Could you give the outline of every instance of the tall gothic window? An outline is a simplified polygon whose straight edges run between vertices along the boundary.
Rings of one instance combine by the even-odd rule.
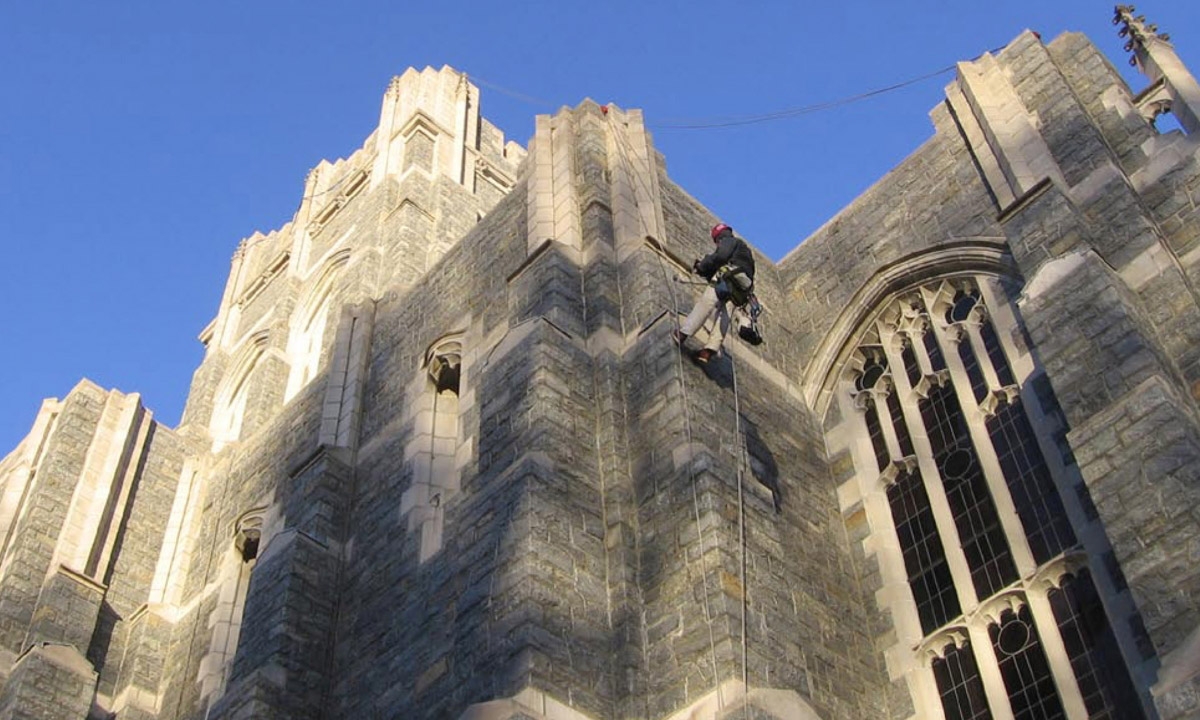
[[[967,277],[938,281],[894,298],[863,332],[842,377],[840,405],[856,440],[850,445],[861,486],[880,498],[871,517],[882,564],[891,563],[908,588],[890,606],[907,650],[919,715],[953,720],[1081,718],[1143,719],[1143,709],[1059,487],[1066,487],[1064,463],[1047,460],[1054,447],[1029,409],[1023,387],[1038,373],[1027,356],[1015,367],[1016,350],[1000,330],[1012,330],[1012,313],[993,314],[987,303],[1006,302],[997,282]]]

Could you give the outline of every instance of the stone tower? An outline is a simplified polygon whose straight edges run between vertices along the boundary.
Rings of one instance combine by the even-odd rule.
[[[1047,43],[1026,31],[1001,51],[962,64],[931,116],[935,131],[912,155],[778,263],[758,257],[757,295],[765,307],[767,343],[755,348],[730,339],[725,357],[699,368],[676,350],[669,333],[697,292],[683,280],[716,218],[671,180],[638,111],[587,102],[538,119],[527,152],[479,116],[479,90],[454,69],[407,71],[386,90],[378,128],[351,157],[314,168],[293,221],[239,245],[180,427],[162,427],[138,398],[82,382],[62,400],[46,400],[28,437],[0,463],[0,718],[306,718],[609,719],[790,718],[831,720],[1041,717],[1199,718],[1200,476],[1200,209],[1200,105],[1194,80],[1163,35],[1121,6],[1116,18],[1152,85],[1135,94],[1086,38],[1069,33]],[[1172,112],[1185,130],[1159,133],[1153,120]]]

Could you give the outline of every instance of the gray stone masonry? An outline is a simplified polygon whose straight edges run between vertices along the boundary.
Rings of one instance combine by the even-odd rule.
[[[156,555],[152,551],[162,531],[160,501],[172,492],[182,453],[177,436],[153,422],[135,398],[102,390],[84,380],[61,402],[56,418],[46,429],[42,459],[28,475],[13,474],[5,478],[7,492],[14,483],[26,483],[22,507],[15,508],[5,549],[4,601],[10,614],[29,612],[19,639],[13,625],[11,652],[20,651],[0,697],[7,716],[82,718],[87,714],[98,689],[96,669],[106,668],[114,681],[119,665],[106,662],[114,646],[122,649],[127,627],[122,621],[146,600],[146,592]],[[136,508],[147,514],[133,529],[123,524]],[[128,553],[123,552],[131,539],[133,544]]]
[[[333,650],[335,617],[342,549],[349,529],[345,503],[354,490],[349,484],[350,470],[333,450],[324,448],[291,474],[286,506],[287,525],[272,536],[257,559],[248,593],[268,601],[249,604],[243,620],[238,653],[231,672],[228,689],[212,712],[217,716],[226,716],[224,708],[237,707],[259,691],[251,688],[263,682],[276,685],[267,692],[280,698],[274,709],[282,718],[319,718],[333,679],[329,674]],[[265,667],[278,672],[262,672]]]
[[[757,256],[767,342],[753,348],[730,337],[724,356],[701,368],[674,347],[669,332],[700,290],[682,282],[693,260],[712,249],[706,228],[719,219],[672,181],[637,112],[588,102],[538,120],[528,156],[477,116],[478,90],[453,69],[410,71],[388,87],[378,129],[350,157],[314,168],[295,218],[281,229],[247,238],[236,251],[179,429],[163,429],[127,397],[85,383],[45,408],[31,436],[0,467],[0,520],[9,524],[0,560],[0,717],[143,720],[345,718],[591,720],[755,717],[910,720],[929,705],[927,672],[886,599],[896,568],[883,568],[867,500],[840,496],[857,472],[833,393],[863,329],[895,294],[946,276],[992,275],[1020,308],[1012,344],[1028,351],[1035,393],[1094,531],[1108,540],[1100,584],[1139,691],[1164,719],[1200,717],[1199,517],[1200,467],[1200,178],[1196,138],[1155,133],[1106,59],[1078,34],[1045,43],[1025,32],[999,53],[965,63],[932,114],[933,137],[778,263]],[[439,388],[429,374],[435,348],[456,365]],[[123,436],[110,428],[116,417],[135,418]]]
[[[100,673],[98,692],[113,698],[128,687],[157,688],[157,681],[150,683],[147,678],[162,671],[156,660],[142,660],[146,657],[162,658],[161,645],[164,639],[161,618],[145,616],[151,583],[180,473],[182,458],[188,446],[181,437],[155,424],[151,430],[137,486],[130,497],[128,515],[138,521],[123,525],[106,579],[108,584],[100,614],[100,620],[88,650],[88,657]],[[141,615],[144,623],[139,631],[133,628],[133,619]],[[124,664],[105,662],[109,657],[126,657]],[[144,632],[141,642],[133,640]]]
[[[34,718],[83,720],[89,715],[96,677],[90,666],[73,647],[49,643],[33,645],[15,663],[0,698],[0,718],[7,720],[25,720]]]
[[[32,480],[25,518],[11,533],[5,552],[4,582],[0,584],[0,645],[17,655],[25,649],[24,643],[31,623],[43,581],[51,570],[49,565],[74,487],[83,468],[87,449],[91,442],[104,400],[104,392],[91,384],[81,384],[65,399],[53,433],[46,443],[44,458]]]

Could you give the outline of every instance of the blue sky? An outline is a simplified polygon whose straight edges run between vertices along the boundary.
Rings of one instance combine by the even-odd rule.
[[[63,397],[81,377],[127,392],[139,392],[161,422],[176,425],[202,351],[197,335],[216,312],[232,253],[242,238],[286,224],[299,204],[306,172],[323,158],[346,157],[373,131],[388,80],[410,67],[451,65],[482,80],[482,114],[522,145],[532,136],[534,116],[584,99],[643,109],[673,178],[771,257],[780,258],[930,136],[929,109],[940,101],[949,72],[861,102],[783,120],[732,128],[687,130],[664,128],[681,120],[759,114],[834,100],[914,79],[1005,44],[1028,27],[1048,40],[1069,29],[1086,33],[1118,67],[1129,70],[1111,19],[1113,3],[1090,0],[911,0],[903,2],[848,0],[839,3],[666,1],[445,3],[374,0],[343,3],[251,0],[192,3],[41,1],[0,6],[0,64],[5,80],[0,110],[0,243],[5,259],[0,291],[0,456],[25,436],[43,397]],[[1172,37],[1184,61],[1200,74],[1200,2],[1155,0],[1138,8]]]

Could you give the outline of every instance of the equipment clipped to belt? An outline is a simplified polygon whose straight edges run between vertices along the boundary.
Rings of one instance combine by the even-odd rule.
[[[753,291],[753,280],[745,273],[732,264],[725,264],[711,278],[718,298],[721,302],[730,301],[735,307],[735,313],[742,316],[737,324],[739,337],[749,344],[756,346],[763,342],[760,319],[763,309]]]
[[[720,267],[713,276],[712,280],[719,300],[723,302],[730,301],[738,308],[745,306],[752,295],[753,281],[749,276],[732,264],[727,264]]]
[[[755,294],[750,293],[746,305],[739,309],[749,321],[738,326],[738,334],[741,339],[751,345],[756,346],[761,344],[764,340],[762,335],[760,319],[763,309]]]

